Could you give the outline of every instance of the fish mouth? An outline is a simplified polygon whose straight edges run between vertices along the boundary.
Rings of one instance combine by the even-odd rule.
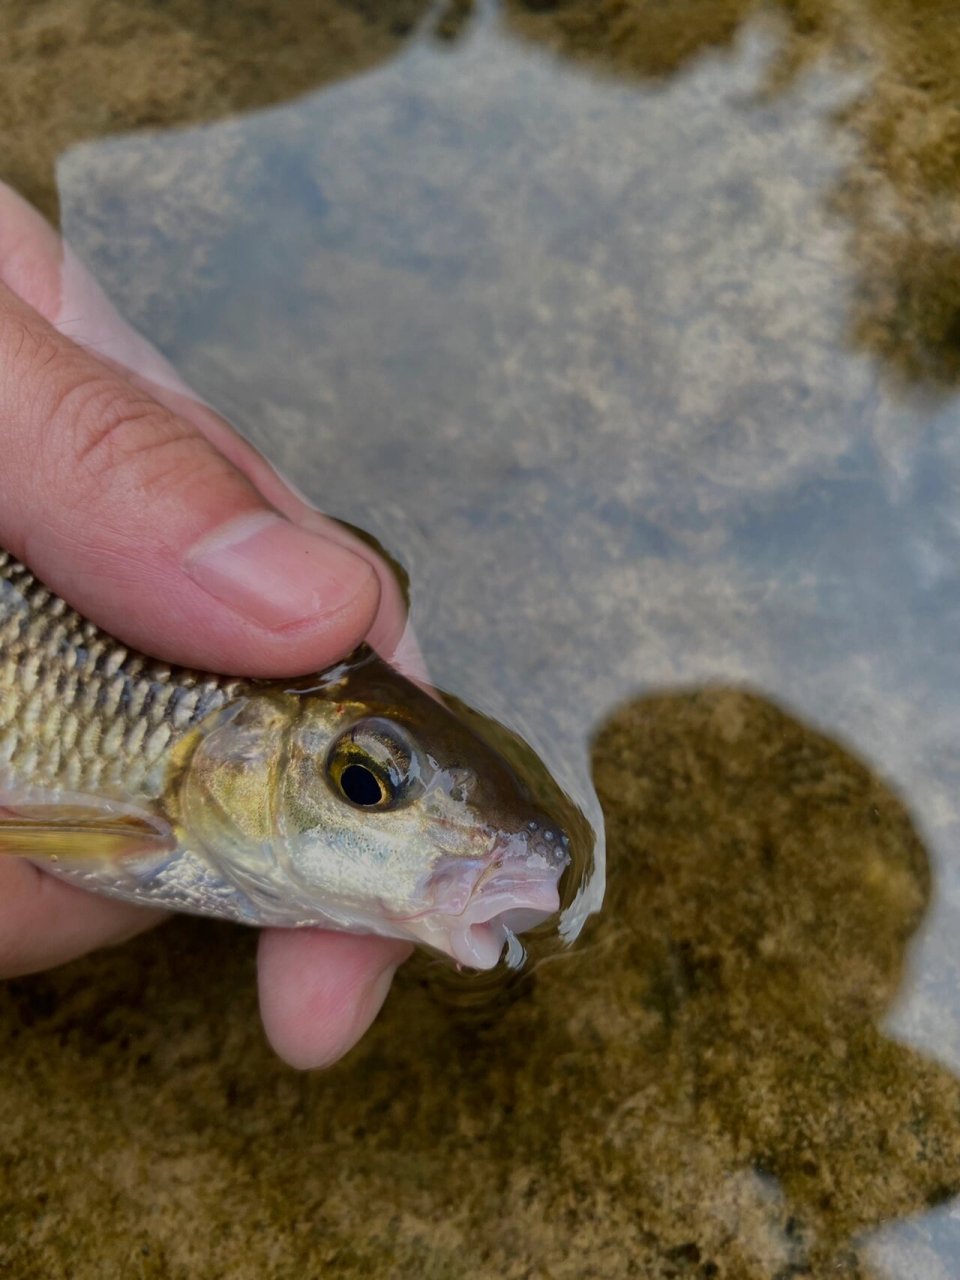
[[[411,937],[449,956],[460,965],[487,971],[497,966],[508,940],[548,920],[560,907],[559,881],[566,863],[553,858],[528,860],[521,865],[507,863],[478,872],[475,864],[457,869],[444,868],[431,879],[435,906],[415,917],[403,922]]]

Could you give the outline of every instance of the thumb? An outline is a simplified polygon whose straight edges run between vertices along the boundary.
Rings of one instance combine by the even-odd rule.
[[[145,390],[70,341],[4,285],[0,284],[0,448],[4,461],[0,479],[0,543],[26,562],[45,583],[125,642],[169,661],[246,675],[287,675],[329,664],[354,647],[369,630],[379,605],[379,580],[369,562],[341,543],[287,521],[195,426],[152,398]]]

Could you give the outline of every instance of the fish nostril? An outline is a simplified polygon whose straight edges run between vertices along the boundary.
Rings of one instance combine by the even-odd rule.
[[[569,842],[563,834],[548,830],[541,833],[540,838],[535,840],[532,846],[551,868],[562,869],[570,862]]]

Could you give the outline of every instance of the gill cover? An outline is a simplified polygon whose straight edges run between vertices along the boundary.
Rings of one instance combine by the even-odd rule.
[[[282,865],[284,845],[282,816],[277,805],[289,731],[296,709],[295,700],[263,694],[245,697],[214,714],[211,720],[199,726],[182,775],[179,790],[179,824],[182,844],[202,854],[216,869],[223,880],[238,888],[263,911],[273,902],[282,911],[284,882],[288,880],[290,868]]]

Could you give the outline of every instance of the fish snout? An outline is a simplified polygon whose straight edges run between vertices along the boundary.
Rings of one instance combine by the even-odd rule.
[[[419,939],[448,954],[460,964],[486,970],[496,965],[509,938],[543,923],[560,909],[560,879],[571,859],[567,837],[556,829],[532,822],[521,832],[499,837],[483,859],[453,859],[436,867],[426,887],[430,906],[411,923]]]
[[[526,825],[526,838],[529,854],[542,860],[547,866],[562,872],[571,862],[570,840],[565,831],[555,825],[531,819]]]

